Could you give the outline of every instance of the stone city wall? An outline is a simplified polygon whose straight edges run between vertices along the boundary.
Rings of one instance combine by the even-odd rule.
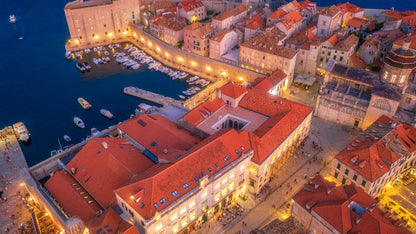
[[[129,38],[132,42],[156,59],[168,66],[178,69],[186,71],[191,74],[206,78],[212,81],[215,81],[219,78],[230,78],[231,80],[240,82],[245,81],[252,81],[259,77],[264,77],[265,75],[233,65],[223,63],[219,61],[182,50],[176,47],[173,47],[153,36],[149,33],[143,30],[141,26],[133,24],[131,24],[131,30],[133,33],[133,38]]]

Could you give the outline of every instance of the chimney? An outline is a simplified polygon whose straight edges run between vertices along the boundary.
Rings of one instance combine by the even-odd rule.
[[[163,152],[165,154],[169,153],[168,152],[168,149],[164,149]]]
[[[74,174],[76,173],[76,169],[75,168],[71,168],[71,173]]]
[[[374,209],[376,205],[376,203],[374,203],[374,204],[370,206],[369,211],[370,212],[372,212]]]
[[[319,185],[318,184],[314,184],[315,189],[318,189]]]
[[[331,191],[331,188],[327,188],[327,195],[329,195]]]
[[[408,50],[410,46],[410,41],[408,37],[403,43],[402,49],[403,48],[404,50]]]
[[[102,142],[101,144],[104,149],[108,149],[108,144],[106,142]]]

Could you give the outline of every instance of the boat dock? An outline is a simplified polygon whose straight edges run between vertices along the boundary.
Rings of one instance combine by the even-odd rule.
[[[129,95],[142,99],[158,104],[162,105],[166,105],[170,103],[174,103],[182,106],[185,102],[181,101],[155,93],[148,91],[135,87],[127,87],[125,88],[124,89],[124,93],[128,95]]]

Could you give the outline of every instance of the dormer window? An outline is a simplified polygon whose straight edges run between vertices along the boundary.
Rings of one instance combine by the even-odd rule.
[[[230,161],[229,160],[229,158],[228,157],[224,157],[223,161],[224,160],[226,162]]]
[[[177,190],[175,190],[171,193],[173,197],[176,197],[178,194]]]
[[[162,205],[166,203],[165,197],[164,199],[163,197],[160,201],[160,202]]]
[[[186,182],[184,185],[183,183],[183,188],[185,189],[189,188],[189,186]]]
[[[153,204],[156,209],[160,208],[159,207],[157,203],[155,203]]]

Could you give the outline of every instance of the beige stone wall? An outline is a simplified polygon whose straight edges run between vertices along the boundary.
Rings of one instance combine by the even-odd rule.
[[[362,129],[366,129],[369,126],[380,117],[384,115],[391,117],[395,114],[400,102],[394,101],[389,99],[374,95],[372,95],[367,111],[362,128]]]
[[[111,3],[88,7],[70,8],[72,3],[68,3],[64,10],[71,38],[67,43],[77,45],[101,43],[104,42],[110,42],[121,38],[126,35],[130,35],[129,24],[131,22],[140,23],[140,0],[118,0]],[[77,4],[83,4],[82,2]]]
[[[137,25],[132,25],[131,30],[136,36],[129,38],[142,49],[149,53],[157,59],[167,65],[184,70],[192,74],[195,74],[209,79],[214,81],[221,77],[230,77],[232,80],[240,82],[245,81],[251,82],[258,77],[265,77],[262,74],[238,67],[223,63],[219,61],[187,52],[176,47],[173,47],[145,32]]]

